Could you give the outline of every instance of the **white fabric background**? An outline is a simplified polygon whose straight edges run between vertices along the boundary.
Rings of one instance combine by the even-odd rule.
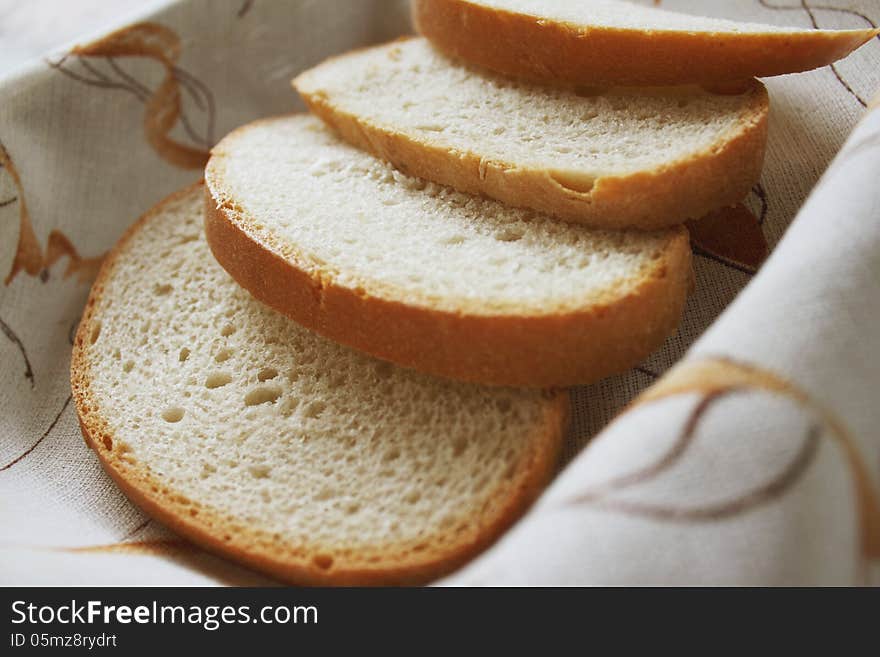
[[[680,332],[636,370],[572,392],[575,414],[565,457],[569,465],[525,519],[489,552],[447,582],[458,584],[561,583],[877,583],[875,544],[864,539],[879,520],[865,515],[880,486],[880,453],[875,392],[880,386],[880,249],[880,113],[864,119],[852,146],[802,210],[798,212],[880,88],[880,40],[876,39],[835,67],[767,80],[772,105],[768,149],[762,183],[745,202],[762,225],[751,230],[776,251],[755,277],[753,264],[738,262],[736,241],[720,245],[730,253],[695,257],[696,284]],[[0,277],[0,393],[0,583],[264,583],[265,578],[200,552],[152,522],[119,493],[82,442],[68,393],[69,338],[83,306],[94,262],[132,221],[167,194],[200,176],[199,155],[231,128],[254,118],[302,107],[288,84],[292,75],[331,54],[396,36],[408,28],[405,6],[397,2],[181,0],[148,17],[179,50],[163,45],[162,57],[122,54],[103,45],[73,53],[66,47],[0,81],[0,142],[7,157],[0,169]],[[732,18],[809,27],[860,27],[880,20],[877,1],[828,0],[815,10],[794,0],[664,1],[661,6]],[[632,474],[662,461],[712,387],[700,364],[717,363],[734,391],[721,395],[704,410],[685,450],[659,471],[628,484]],[[699,380],[681,393],[636,405],[583,448],[622,408],[678,361],[710,325],[678,370]],[[169,132],[147,139],[151,102],[172,65],[182,108]],[[27,266],[8,279],[24,243]],[[856,446],[859,477],[847,445]],[[24,239],[23,216],[32,230],[32,240]],[[747,284],[749,289],[713,324]],[[767,380],[786,382],[774,390]]]

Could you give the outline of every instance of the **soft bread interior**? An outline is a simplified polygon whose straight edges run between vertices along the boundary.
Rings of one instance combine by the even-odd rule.
[[[472,196],[401,173],[388,164],[345,143],[313,116],[297,115],[256,122],[229,135],[216,149],[205,174],[214,200],[252,236],[318,277],[372,295],[439,310],[489,315],[517,314],[550,315],[568,310],[611,304],[633,292],[682,234],[682,228],[651,232],[597,230],[565,223],[530,210],[514,209],[490,199]]]
[[[170,512],[180,526],[209,521],[218,541],[235,526],[232,542],[246,554],[258,543],[282,561],[292,554],[320,572],[357,567],[380,571],[419,562],[438,563],[489,538],[524,505],[546,475],[561,442],[564,401],[558,394],[452,383],[391,366],[318,337],[258,303],[232,281],[212,257],[202,233],[203,188],[199,186],[168,202],[130,236],[98,283],[84,323],[74,387],[86,430],[105,424],[108,442],[98,443],[109,457],[173,492]]]
[[[759,85],[746,85],[746,93],[724,95],[711,93],[697,86],[653,88],[569,88],[537,85],[479,71],[453,61],[430,46],[426,39],[409,39],[336,57],[299,76],[294,83],[301,93],[322,95],[337,109],[370,124],[427,143],[524,168],[567,172],[567,178],[579,177],[577,191],[589,192],[589,179],[657,171],[681,160],[696,159],[741,133],[763,106],[763,93]]]

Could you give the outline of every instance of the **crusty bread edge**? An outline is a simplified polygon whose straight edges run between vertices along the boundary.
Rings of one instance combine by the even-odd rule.
[[[418,139],[386,126],[379,125],[344,110],[308,80],[318,72],[323,64],[300,75],[292,82],[310,110],[338,132],[349,143],[387,161],[405,173],[450,186],[467,193],[484,194],[512,206],[531,208],[571,222],[612,229],[633,228],[651,230],[679,224],[741,201],[759,179],[763,164],[770,102],[765,87],[755,79],[748,83],[746,93],[753,94],[753,100],[736,126],[702,150],[649,171],[583,181],[580,172],[539,169],[520,166],[516,163],[492,160],[471,151],[453,150],[431,141]]]
[[[379,546],[374,549],[381,558],[376,564],[366,565],[359,559],[350,564],[338,555],[329,569],[321,567],[317,558],[326,553],[334,554],[333,548],[294,548],[278,545],[269,534],[239,525],[208,507],[198,506],[164,485],[134,460],[124,444],[118,439],[90,390],[89,342],[96,308],[106,281],[129,241],[146,222],[169,203],[198,192],[201,182],[169,196],[149,211],[129,228],[105,260],[91,291],[75,337],[71,363],[71,388],[82,432],[87,445],[94,450],[106,472],[133,503],[174,531],[209,551],[245,564],[292,584],[323,585],[408,585],[425,583],[451,572],[493,543],[531,504],[551,478],[560,454],[569,417],[569,398],[565,391],[546,391],[547,404],[545,422],[538,428],[530,449],[504,491],[492,496],[504,502],[478,528],[447,549],[415,551],[416,545]]]
[[[657,30],[650,31],[592,26],[588,29],[577,25],[484,6],[464,0],[411,0],[413,22],[417,30],[443,51],[495,71],[529,79],[549,82],[594,85],[667,85],[697,83],[707,84],[805,71],[827,65],[845,56],[880,33],[877,29],[843,30],[805,30],[793,32],[740,33]]]
[[[218,158],[239,131],[234,131],[218,145],[206,169],[205,234],[216,259],[239,284],[270,307],[325,337],[394,363],[436,375],[476,383],[544,388],[586,384],[631,368],[660,346],[678,325],[692,279],[691,256],[687,231],[682,227],[672,228],[665,249],[643,267],[621,291],[609,290],[602,298],[586,300],[577,307],[553,308],[542,314],[530,312],[495,314],[472,313],[463,302],[461,309],[441,309],[417,299],[410,302],[399,295],[372,294],[361,288],[339,284],[333,274],[304,264],[308,259],[290,252],[294,248],[265,234],[223,188],[222,163]],[[276,119],[265,119],[239,129],[243,130]]]

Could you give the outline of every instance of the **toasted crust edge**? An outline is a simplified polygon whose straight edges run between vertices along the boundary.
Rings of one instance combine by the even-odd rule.
[[[585,384],[627,370],[652,353],[678,326],[692,278],[691,256],[688,233],[683,227],[673,228],[665,250],[641,271],[633,274],[637,281],[628,293],[589,302],[578,308],[559,308],[545,314],[481,314],[468,312],[465,308],[450,310],[433,308],[423,303],[409,303],[339,284],[332,275],[299,265],[296,258],[285,257],[279,244],[260,237],[252,223],[223,190],[218,153],[226,153],[227,140],[235,138],[236,130],[217,146],[206,170],[205,233],[214,257],[238,283],[265,304],[321,335],[379,358],[434,375],[483,384],[547,388]],[[242,129],[279,119],[264,119]]]
[[[349,143],[387,161],[405,173],[450,186],[467,193],[484,194],[512,206],[532,208],[570,222],[608,229],[632,228],[650,230],[668,227],[705,216],[714,210],[740,202],[759,179],[763,165],[768,123],[769,99],[765,86],[756,80],[748,81],[745,93],[753,94],[753,101],[736,129],[727,132],[705,149],[656,169],[619,176],[606,176],[578,185],[579,173],[522,167],[516,163],[492,160],[474,152],[454,150],[432,142],[411,137],[402,132],[378,125],[338,107],[321,91],[309,91],[309,78],[319,72],[322,64],[294,78],[293,84],[311,112],[333,128]],[[326,63],[347,55],[329,58]]]
[[[247,565],[291,584],[310,585],[412,585],[423,584],[453,571],[493,543],[525,512],[551,478],[562,449],[570,412],[569,397],[564,390],[545,391],[548,403],[544,425],[536,428],[536,435],[508,489],[512,491],[486,521],[449,548],[414,552],[411,545],[375,547],[388,561],[367,567],[357,560],[347,563],[344,557],[337,557],[329,569],[318,566],[314,559],[327,552],[333,553],[333,547],[309,549],[278,545],[269,534],[240,525],[207,507],[200,507],[194,516],[191,502],[167,487],[137,464],[114,434],[110,424],[90,391],[89,336],[105,283],[132,236],[168,203],[198,192],[204,183],[199,182],[171,195],[152,208],[128,229],[105,260],[91,291],[75,337],[71,363],[71,388],[83,436],[87,445],[94,450],[106,472],[133,503],[174,531],[211,552]]]
[[[417,30],[446,52],[495,71],[534,80],[593,85],[664,85],[728,81],[806,71],[826,65],[844,57],[878,34],[880,30],[805,30],[793,33],[773,32],[752,34],[670,31],[651,31],[576,25],[483,6],[464,0],[411,0],[413,22]]]

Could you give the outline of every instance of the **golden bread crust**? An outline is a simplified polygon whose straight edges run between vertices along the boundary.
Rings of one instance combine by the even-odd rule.
[[[281,244],[262,236],[253,219],[229,200],[222,177],[222,165],[215,160],[225,147],[221,141],[206,171],[205,230],[208,243],[218,262],[243,287],[261,301],[304,326],[328,338],[396,364],[443,377],[486,384],[547,388],[590,383],[634,366],[662,344],[679,323],[692,276],[689,236],[683,226],[674,230],[661,254],[635,274],[627,293],[606,292],[600,298],[582,301],[578,307],[558,307],[539,314],[526,309],[519,313],[483,314],[471,309],[463,301],[458,309],[435,308],[420,299],[404,300],[400,294],[373,295],[363,289],[338,283],[333,274],[300,264],[308,258],[295,256],[296,245]]]
[[[412,0],[412,15],[416,29],[443,51],[494,71],[528,79],[554,83],[596,85],[650,85],[707,84],[805,71],[824,66],[844,57],[879,33],[876,29],[846,30],[805,30],[792,32],[741,33],[627,29],[576,25],[488,7],[465,0]]]

